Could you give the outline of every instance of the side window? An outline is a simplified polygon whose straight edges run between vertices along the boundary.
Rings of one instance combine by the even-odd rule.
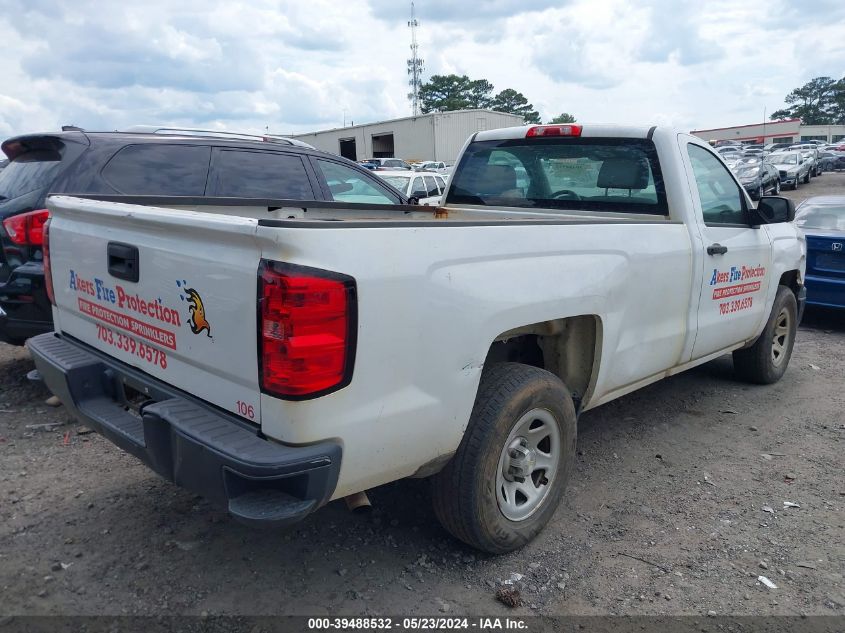
[[[428,197],[432,197],[440,195],[435,179],[431,176],[424,176],[425,184],[425,189],[426,187]]]
[[[413,179],[413,183],[411,189],[411,194],[409,195],[420,197],[426,197],[428,194],[422,178],[424,177],[418,176]]]
[[[221,150],[215,160],[214,169],[214,195],[229,197],[311,200],[315,198],[308,175],[301,158],[295,155],[269,152],[238,150]]]
[[[437,183],[440,189],[441,193],[445,191],[446,187],[446,184],[442,177],[436,176],[435,175],[435,180]]]
[[[137,144],[125,146],[114,155],[102,170],[101,175],[108,184],[120,193],[129,195],[196,196],[203,196],[205,192],[211,148],[204,146],[153,144]]]
[[[694,144],[688,144],[688,152],[697,186],[705,224],[747,224],[744,211],[743,196],[738,186],[729,173],[727,168],[721,161],[708,151]]]
[[[342,202],[378,204],[398,204],[400,199],[390,194],[385,190],[371,182],[358,171],[337,163],[318,159],[316,162],[326,181],[331,194],[331,200]]]

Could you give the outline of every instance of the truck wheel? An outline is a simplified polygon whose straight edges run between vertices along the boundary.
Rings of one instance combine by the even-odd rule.
[[[797,327],[797,301],[792,291],[784,286],[779,286],[771,314],[762,333],[751,347],[733,351],[733,363],[737,375],[744,380],[759,384],[771,384],[777,382],[786,371],[793,349]]]
[[[468,426],[457,452],[444,469],[432,478],[434,510],[443,527],[457,538],[478,549],[497,554],[513,551],[525,545],[539,533],[552,517],[562,496],[574,465],[577,428],[575,409],[567,388],[559,378],[547,371],[531,366],[514,363],[500,363],[485,369]]]

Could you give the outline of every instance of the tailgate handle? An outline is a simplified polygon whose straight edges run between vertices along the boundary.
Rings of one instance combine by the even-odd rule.
[[[139,282],[139,255],[137,247],[127,244],[115,242],[109,242],[107,247],[108,263],[108,273],[114,277],[128,281],[135,282]]]

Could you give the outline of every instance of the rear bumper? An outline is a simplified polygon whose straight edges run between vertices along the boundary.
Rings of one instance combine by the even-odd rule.
[[[52,309],[44,287],[43,265],[39,262],[28,262],[12,270],[5,283],[0,283],[0,341],[12,344],[22,345],[27,338],[53,330]]]
[[[5,311],[9,306],[4,306],[0,301],[0,341],[14,345],[22,345],[27,338],[52,331],[53,327],[52,321],[46,322],[42,321],[28,320],[15,318],[15,312],[10,314]]]
[[[807,290],[807,304],[812,305],[840,308],[845,308],[845,279],[837,279],[817,276],[815,275],[807,275],[805,279],[805,283]]]
[[[205,405],[163,383],[72,340],[50,333],[35,337],[27,343],[40,373],[49,388],[75,416],[167,479],[225,508],[238,520],[251,525],[278,526],[295,523],[329,500],[336,486],[341,460],[341,445],[328,441],[306,446],[294,447],[273,443],[261,437],[256,429],[234,417]],[[125,386],[150,396],[138,416],[126,411]]]

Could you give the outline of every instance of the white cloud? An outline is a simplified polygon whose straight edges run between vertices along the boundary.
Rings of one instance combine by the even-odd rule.
[[[4,50],[0,65],[0,137],[73,123],[91,129],[115,129],[138,123],[189,125],[286,133],[340,126],[344,117],[359,123],[410,114],[405,60],[409,54],[408,3],[395,0],[315,0],[308,2],[193,0],[151,0],[136,4],[89,0],[6,0],[0,19]],[[638,4],[619,0],[492,0],[478,4],[448,0],[417,0],[420,52],[426,63],[425,77],[453,72],[490,80],[498,90],[509,87],[522,91],[546,119],[567,110],[584,122],[667,123],[688,129],[747,123],[783,106],[783,95],[815,76],[845,76],[845,43],[840,32],[845,16],[845,1],[817,0],[809,11],[788,0],[718,0],[697,4],[667,0],[644,0]]]

